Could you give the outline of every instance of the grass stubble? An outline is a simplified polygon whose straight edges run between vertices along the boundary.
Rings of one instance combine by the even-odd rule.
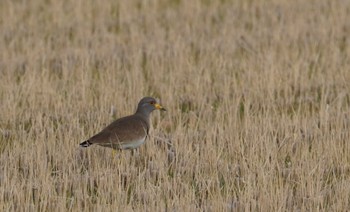
[[[53,1],[35,0],[31,1],[0,1],[0,211],[163,211],[168,210],[187,211],[346,211],[350,209],[349,102],[350,62],[349,58],[350,10],[349,1],[336,0],[286,1],[254,1],[232,0],[216,1],[196,0],[187,2],[178,0],[156,1],[84,1]],[[128,151],[121,152],[113,159],[111,149],[96,147],[81,150],[77,144],[100,130],[115,118],[133,113],[140,98],[149,95],[159,97],[168,109],[168,113],[153,113],[150,139],[134,154]]]

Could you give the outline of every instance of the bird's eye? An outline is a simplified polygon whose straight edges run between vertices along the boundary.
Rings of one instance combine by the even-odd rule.
[[[155,101],[151,101],[150,104],[153,105],[155,104]]]

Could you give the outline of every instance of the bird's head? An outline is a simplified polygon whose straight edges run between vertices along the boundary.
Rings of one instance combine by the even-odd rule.
[[[138,105],[137,112],[144,113],[148,114],[155,110],[167,111],[166,110],[166,109],[157,102],[155,98],[151,97],[145,97],[141,99]]]

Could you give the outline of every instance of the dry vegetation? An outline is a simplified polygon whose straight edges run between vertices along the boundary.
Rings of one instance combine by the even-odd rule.
[[[296,211],[345,211],[350,209],[350,109],[350,59],[350,2],[345,0],[274,0],[270,1],[246,0],[143,1],[87,0],[64,1],[42,0],[1,0],[0,8],[0,211],[166,211]],[[168,109],[168,113],[153,112],[151,137],[137,152],[123,151],[113,158],[111,150],[95,146],[85,149],[78,148],[78,144],[101,129],[115,118],[133,113],[140,98],[149,95],[159,97]],[[114,116],[109,110],[116,108]]]

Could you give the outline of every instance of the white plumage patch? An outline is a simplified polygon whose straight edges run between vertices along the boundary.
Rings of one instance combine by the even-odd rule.
[[[145,136],[144,138],[136,140],[129,142],[125,142],[120,144],[120,148],[123,149],[134,149],[138,147],[144,143],[146,138]]]

